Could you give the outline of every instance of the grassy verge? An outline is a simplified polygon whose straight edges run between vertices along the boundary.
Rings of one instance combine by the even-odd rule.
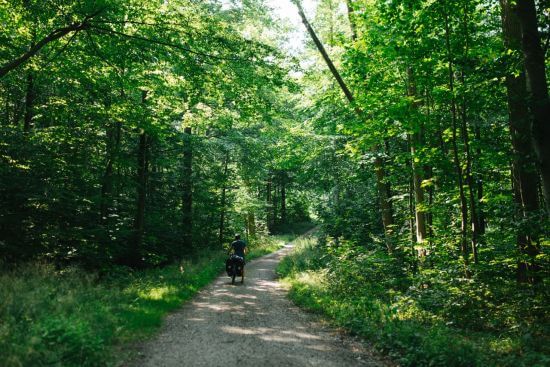
[[[263,237],[256,240],[248,246],[248,252],[246,256],[247,261],[269,254],[278,250],[282,248],[284,244],[288,242],[284,237],[278,236],[271,236],[267,237]]]
[[[325,316],[336,325],[363,336],[383,352],[389,355],[402,366],[545,366],[550,365],[548,345],[548,320],[544,321],[544,315],[539,315],[537,319],[529,319],[538,307],[514,310],[514,303],[503,298],[500,304],[487,301],[490,297],[488,287],[465,281],[458,286],[449,282],[438,284],[435,273],[430,275],[432,282],[427,289],[418,289],[414,282],[405,281],[394,275],[399,271],[392,259],[357,248],[320,246],[315,238],[298,240],[292,253],[279,264],[278,272],[290,289],[289,296],[296,304]],[[493,325],[487,328],[481,324]]]
[[[145,271],[132,271],[126,268],[114,268],[108,279],[73,268],[58,271],[48,264],[29,264],[7,272],[0,273],[0,367],[35,366],[102,366],[114,364],[124,356],[119,353],[127,343],[138,341],[150,335],[159,328],[165,315],[175,309],[218,276],[224,268],[225,252],[212,252],[194,261]],[[274,251],[296,235],[284,236],[278,235],[257,242],[252,246],[249,258],[258,257]]]
[[[247,259],[250,260],[276,251],[283,247],[287,243],[292,241],[302,234],[315,227],[315,224],[308,222],[297,222],[299,223],[288,224],[281,228],[278,234],[276,234],[266,237],[261,237],[249,244]]]
[[[100,280],[94,275],[87,274],[79,269],[69,269],[59,272],[49,265],[30,264],[0,276],[0,347],[0,365],[6,367],[21,366],[103,366],[115,362],[111,352],[113,347],[148,336],[161,325],[162,317],[168,312],[178,307],[219,274],[223,264],[224,254],[214,253],[195,262],[138,272],[130,272],[126,269],[120,269],[120,274],[113,274],[109,280]]]

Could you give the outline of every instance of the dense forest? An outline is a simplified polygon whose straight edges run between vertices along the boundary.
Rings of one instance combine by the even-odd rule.
[[[273,11],[276,2],[257,0],[124,0],[0,0],[0,253],[1,289],[0,319],[11,321],[0,327],[1,365],[36,365],[33,359],[16,359],[17,348],[8,347],[18,323],[30,322],[34,314],[19,311],[14,280],[47,263],[46,277],[70,270],[97,276],[93,283],[154,271],[219,252],[237,231],[257,247],[297,223],[316,222],[320,228],[317,242],[306,244],[283,262],[280,272],[291,284],[291,297],[368,339],[403,365],[478,365],[541,366],[550,362],[548,301],[550,182],[550,100],[548,94],[550,27],[550,4],[545,0],[340,0],[290,1],[283,8],[296,23]],[[91,353],[66,365],[96,365],[97,354]]]

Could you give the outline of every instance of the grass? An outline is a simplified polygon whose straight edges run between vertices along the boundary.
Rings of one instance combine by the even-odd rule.
[[[512,310],[514,303],[504,297],[501,304],[484,303],[482,294],[477,289],[487,292],[487,288],[474,284],[461,284],[459,288],[452,284],[432,285],[426,290],[414,289],[414,283],[402,285],[397,284],[393,276],[394,265],[383,256],[375,261],[366,259],[373,255],[366,252],[332,250],[319,245],[316,238],[298,240],[292,253],[279,264],[278,272],[289,289],[289,296],[297,304],[313,312],[321,314],[333,323],[363,337],[402,366],[443,366],[447,367],[478,366],[550,366],[548,343],[548,320],[541,316],[535,321],[527,321],[527,314],[534,309]],[[505,323],[523,322],[516,327],[498,326],[500,314],[506,310]],[[494,324],[493,329],[480,327],[481,323]],[[472,302],[461,306],[460,302]],[[456,295],[446,293],[455,291]]]
[[[30,264],[0,275],[0,321],[0,365],[5,367],[18,366],[104,366],[114,362],[112,348],[128,342],[142,339],[158,329],[166,313],[177,308],[218,275],[223,267],[224,254],[214,253],[192,264],[184,263],[163,268],[137,272],[120,269],[121,274],[112,274],[109,279],[101,280],[76,268],[58,272],[49,264]]]
[[[262,236],[250,242],[248,248],[247,260],[251,260],[276,251],[282,248],[285,244],[294,240],[302,234],[315,227],[315,224],[308,222],[297,222],[295,223],[287,224],[278,228],[276,234],[268,236]]]
[[[224,268],[225,252],[212,252],[196,260],[162,268],[139,271],[133,271],[127,268],[114,268],[107,277],[100,278],[95,274],[87,273],[78,268],[70,268],[59,271],[49,264],[29,264],[0,273],[0,367],[36,366],[100,366],[113,365],[128,356],[128,344],[147,338],[160,327],[164,316],[192,297],[196,292],[216,278]],[[251,246],[249,258],[259,257],[279,249],[286,242],[294,238],[296,234],[267,237]]]

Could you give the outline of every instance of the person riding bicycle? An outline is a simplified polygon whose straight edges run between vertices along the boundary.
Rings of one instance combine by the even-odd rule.
[[[244,261],[246,252],[246,244],[241,238],[239,234],[235,234],[235,239],[231,244],[231,248],[234,254],[240,257],[242,257],[244,263]]]
[[[234,284],[236,275],[241,277],[241,283],[244,283],[244,271],[246,248],[246,243],[240,239],[240,235],[236,233],[235,239],[231,244],[230,254],[233,253],[230,257],[226,262],[226,269],[228,274],[232,279],[232,284]]]

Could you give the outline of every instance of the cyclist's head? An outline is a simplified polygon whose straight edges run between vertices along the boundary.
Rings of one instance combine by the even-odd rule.
[[[241,238],[240,234],[235,234],[235,240],[239,240]]]

